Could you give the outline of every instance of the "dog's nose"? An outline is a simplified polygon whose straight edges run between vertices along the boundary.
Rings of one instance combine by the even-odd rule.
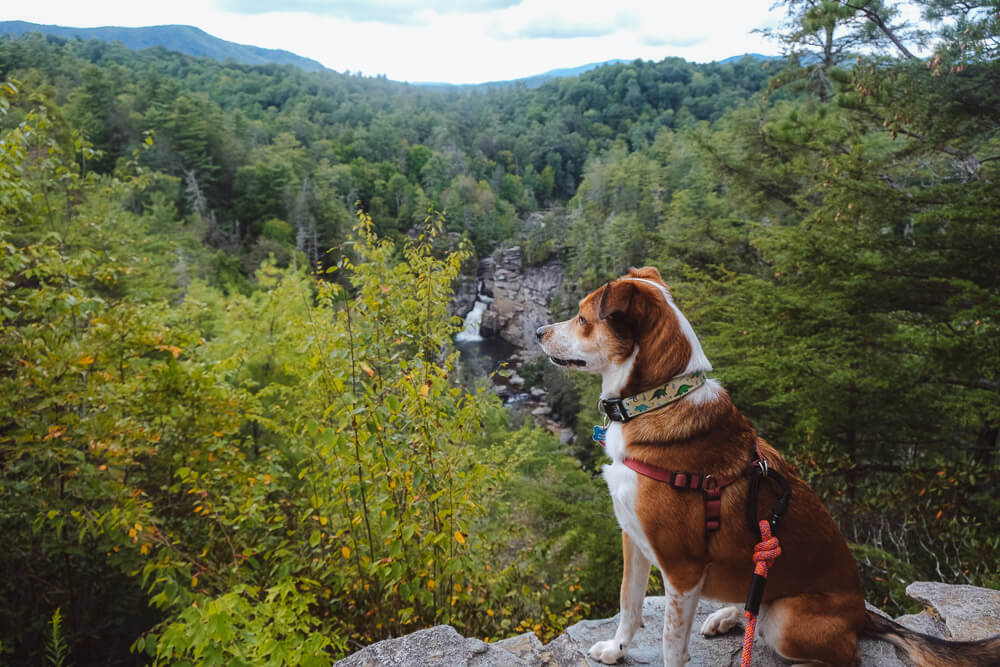
[[[548,325],[544,325],[537,328],[535,333],[538,340],[541,341],[545,333],[548,328]]]

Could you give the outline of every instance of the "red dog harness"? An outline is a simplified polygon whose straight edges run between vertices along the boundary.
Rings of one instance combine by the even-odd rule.
[[[769,469],[766,459],[761,455],[755,439],[754,458],[739,472],[733,475],[721,478],[716,478],[709,474],[671,471],[628,457],[623,459],[624,465],[644,476],[667,484],[677,489],[702,491],[705,505],[705,517],[706,537],[720,528],[721,522],[721,490],[740,479],[752,475],[756,469],[766,475]],[[605,443],[604,437],[607,429],[595,425],[593,439],[603,447]]]

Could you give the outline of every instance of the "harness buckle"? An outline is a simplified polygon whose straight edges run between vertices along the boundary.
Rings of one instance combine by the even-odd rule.
[[[768,474],[769,470],[769,465],[766,458],[761,457],[756,461],[757,467],[761,470],[762,476],[766,478]]]
[[[718,488],[718,481],[710,474],[706,474],[704,477],[703,484],[702,488],[708,491],[712,491]]]

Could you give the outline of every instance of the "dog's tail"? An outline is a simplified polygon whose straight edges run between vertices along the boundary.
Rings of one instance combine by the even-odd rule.
[[[865,624],[862,633],[867,636],[884,640],[894,645],[908,664],[917,667],[997,667],[1000,663],[1000,635],[976,641],[954,642],[922,634],[911,630],[891,620],[868,610]]]

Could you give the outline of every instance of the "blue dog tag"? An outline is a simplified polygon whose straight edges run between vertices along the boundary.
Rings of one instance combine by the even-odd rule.
[[[603,445],[606,438],[606,429],[600,426],[595,425],[593,428],[593,432],[592,439],[597,442]]]

